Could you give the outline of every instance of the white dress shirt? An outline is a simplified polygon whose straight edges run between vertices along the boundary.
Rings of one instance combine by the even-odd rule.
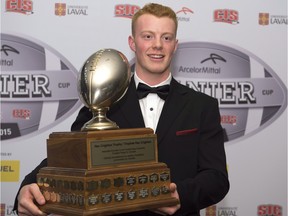
[[[156,93],[150,93],[144,98],[139,100],[139,103],[141,108],[143,119],[144,119],[145,127],[152,128],[155,132],[157,127],[158,121],[160,117],[163,106],[165,101],[160,98]],[[172,79],[171,72],[168,78],[164,81],[154,86],[149,85],[143,81],[137,76],[137,72],[135,72],[134,76],[136,88],[137,90],[138,85],[140,82],[145,84],[151,87],[156,87],[164,85],[171,84],[170,83]]]

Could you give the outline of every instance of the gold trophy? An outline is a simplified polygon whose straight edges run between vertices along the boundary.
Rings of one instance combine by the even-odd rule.
[[[46,200],[46,204],[40,207],[44,212],[66,215],[109,215],[155,208],[177,204],[179,200],[172,198],[169,190],[170,180],[170,171],[166,164],[158,162],[157,138],[152,129],[146,128],[120,129],[117,124],[106,117],[106,113],[111,105],[122,98],[128,87],[131,75],[129,63],[122,53],[114,49],[102,49],[90,56],[84,64],[79,75],[78,84],[79,99],[93,112],[93,118],[82,127],[81,132],[53,132],[47,141],[47,156],[48,166],[41,169],[37,176],[37,183]]]

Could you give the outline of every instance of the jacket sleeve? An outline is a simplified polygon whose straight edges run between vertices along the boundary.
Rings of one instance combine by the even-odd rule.
[[[93,115],[92,114],[87,107],[83,106],[80,110],[76,119],[71,126],[71,131],[80,131],[83,125],[90,120],[91,120]]]

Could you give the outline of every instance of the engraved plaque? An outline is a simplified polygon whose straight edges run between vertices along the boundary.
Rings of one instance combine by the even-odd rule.
[[[135,176],[130,176],[126,178],[126,184],[131,186],[136,184],[137,179],[136,178]]]
[[[131,190],[127,192],[128,199],[131,200],[135,200],[137,197],[136,191],[132,190]]]
[[[149,189],[147,188],[141,188],[139,191],[139,197],[142,198],[147,198],[149,195]]]
[[[94,205],[98,203],[99,203],[99,197],[93,194],[92,195],[88,197],[88,201],[89,205]]]
[[[151,190],[151,194],[152,196],[156,196],[160,195],[160,188],[158,187],[153,187]]]
[[[138,183],[141,184],[146,184],[148,181],[148,176],[146,175],[142,175],[138,177]]]
[[[121,177],[117,177],[119,178],[115,178],[114,181],[114,187],[120,187],[124,185],[124,179]]]
[[[114,198],[116,202],[120,202],[124,200],[124,192],[116,192],[114,196],[116,198]]]
[[[149,178],[150,182],[156,182],[160,179],[159,178],[158,174],[154,173],[150,175]]]
[[[131,163],[142,162],[148,162],[155,161],[156,157],[155,152],[155,137],[146,137],[144,138],[115,139],[107,140],[94,140],[90,141],[91,151],[91,167],[95,167],[99,166],[117,164]]]

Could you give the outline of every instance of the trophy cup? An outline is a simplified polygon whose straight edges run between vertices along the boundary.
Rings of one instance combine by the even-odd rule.
[[[93,112],[93,118],[84,125],[80,132],[52,132],[47,140],[47,158],[48,166],[41,169],[37,175],[37,183],[46,200],[46,204],[40,207],[43,212],[65,215],[110,215],[147,209],[154,209],[160,207],[178,204],[177,198],[172,198],[169,190],[170,180],[170,171],[166,164],[158,162],[157,138],[152,129],[146,128],[119,129],[116,123],[106,117],[106,113],[111,105],[121,99],[128,87],[131,75],[129,64],[125,56],[119,51],[112,49],[102,49],[90,56],[84,64],[80,73],[78,81],[78,90],[80,99]]]

